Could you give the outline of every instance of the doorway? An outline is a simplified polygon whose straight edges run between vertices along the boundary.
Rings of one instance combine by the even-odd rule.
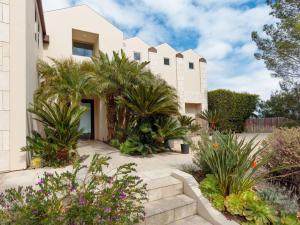
[[[90,99],[84,99],[82,100],[81,101],[81,106],[82,106],[87,108],[87,110],[82,116],[80,120],[80,129],[83,129],[83,133],[81,137],[81,139],[88,140],[92,140],[95,138],[94,125],[94,100]]]

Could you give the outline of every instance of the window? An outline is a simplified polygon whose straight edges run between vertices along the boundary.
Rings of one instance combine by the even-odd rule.
[[[40,27],[38,15],[37,9],[35,9],[35,26],[34,24],[35,28],[34,26],[35,30],[35,40],[38,44],[39,47],[40,37]]]
[[[90,44],[78,42],[73,42],[73,55],[83,56],[88,57],[92,57],[93,55],[93,51],[94,47],[93,44]]]
[[[134,52],[133,57],[134,55],[134,60],[139,61],[141,60],[141,56],[140,52]]]
[[[164,65],[170,65],[170,59],[168,58],[164,58]]]
[[[189,63],[189,69],[194,69],[194,63],[190,62]]]

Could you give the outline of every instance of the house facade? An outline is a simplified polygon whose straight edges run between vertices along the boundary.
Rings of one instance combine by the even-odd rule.
[[[150,46],[142,40],[136,37],[124,40],[123,32],[114,26],[92,9],[85,5],[51,11],[43,13],[41,0],[0,0],[0,171],[18,170],[26,168],[26,153],[19,151],[26,143],[26,137],[33,128],[34,124],[26,110],[32,101],[34,92],[38,84],[38,78],[36,70],[37,59],[60,58],[73,57],[78,60],[88,60],[100,50],[112,56],[113,51],[120,51],[122,48],[130,59],[140,61],[149,61],[149,69],[165,80],[172,86],[177,89],[180,102],[180,113],[193,116],[202,110],[207,109],[207,85],[206,60],[192,50],[178,52],[166,43],[158,46]],[[88,139],[106,140],[107,136],[106,123],[106,108],[103,100],[90,96],[82,100],[82,104],[90,109],[83,117],[80,125],[85,131]]]

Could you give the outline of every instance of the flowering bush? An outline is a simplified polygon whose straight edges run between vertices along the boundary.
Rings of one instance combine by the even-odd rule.
[[[203,169],[205,173],[214,175],[217,181],[221,193],[224,197],[232,193],[236,194],[250,189],[255,185],[256,181],[260,178],[257,174],[258,169],[264,165],[268,159],[268,157],[258,160],[263,150],[262,148],[257,148],[259,144],[255,144],[255,138],[247,142],[243,139],[239,140],[235,134],[231,133],[227,134],[223,134],[219,132],[215,132],[211,138],[206,134],[202,135],[197,147],[196,147],[193,161],[198,167]]]
[[[141,179],[132,174],[136,171],[134,164],[126,164],[117,168],[116,172],[112,176],[106,175],[103,171],[104,167],[108,166],[108,162],[109,158],[95,155],[89,167],[83,166],[79,164],[75,165],[73,172],[65,172],[61,174],[55,173],[56,174],[45,173],[43,177],[37,182],[36,187],[21,187],[7,190],[0,195],[0,224],[38,225],[87,225],[94,224],[117,225],[130,225],[139,222],[144,216],[144,210],[142,202],[146,200],[146,188]],[[79,176],[86,171],[86,176]]]

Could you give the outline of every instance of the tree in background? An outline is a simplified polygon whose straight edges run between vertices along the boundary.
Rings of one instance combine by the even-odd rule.
[[[265,101],[261,101],[258,106],[258,110],[259,116],[264,117],[284,117],[293,120],[300,120],[300,86],[298,85],[293,85],[293,87],[291,88],[282,87],[282,91],[277,91],[271,95],[270,99]]]
[[[237,132],[243,131],[244,124],[245,120],[251,116],[254,112],[258,103],[259,99],[258,95],[251,94],[245,93],[239,93],[227,90],[221,89],[208,92],[208,107],[209,111],[216,111],[220,115],[220,119],[217,124],[217,128],[222,131],[226,131],[231,130]]]
[[[276,77],[281,78],[285,81],[299,81],[300,77],[300,66],[299,68],[300,60],[300,0],[267,0],[267,4],[271,7],[272,10],[270,14],[275,17],[277,22],[274,24],[265,24],[263,30],[267,37],[260,37],[257,32],[252,32],[252,39],[256,42],[259,52],[254,55],[259,60],[263,60],[269,70],[273,71],[273,76]]]
[[[260,37],[257,32],[252,32],[252,38],[256,43],[259,50],[254,56],[259,60],[264,60],[267,68],[273,72],[272,74],[274,77],[281,78],[281,91],[274,92],[269,100],[260,102],[258,110],[261,117],[272,117],[279,116],[288,118],[294,120],[300,120],[300,40],[300,0],[267,0],[267,4],[272,8],[271,15],[276,18],[276,23],[274,24],[265,25],[263,30],[267,37]]]

